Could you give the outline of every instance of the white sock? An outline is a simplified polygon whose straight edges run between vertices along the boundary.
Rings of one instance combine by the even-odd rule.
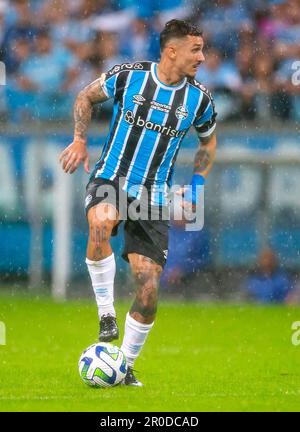
[[[126,317],[125,326],[125,331],[123,341],[121,348],[125,355],[129,366],[133,367],[134,361],[138,357],[147,337],[149,332],[153,326],[154,322],[150,324],[144,324],[140,323],[134,319],[127,313]]]
[[[98,308],[98,314],[100,319],[102,315],[109,314],[116,317],[116,313],[113,305],[114,299],[114,280],[116,267],[115,262],[114,253],[108,257],[102,260],[98,261],[93,261],[86,258],[86,262],[92,283],[93,288]]]

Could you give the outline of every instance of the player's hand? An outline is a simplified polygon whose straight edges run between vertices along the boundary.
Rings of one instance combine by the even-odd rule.
[[[191,202],[192,201],[186,200],[185,194],[186,196],[188,189],[188,187],[181,187],[177,192],[176,190],[176,195],[180,195],[183,198],[180,204],[180,205],[184,210],[189,211],[189,212],[193,210],[193,206]]]
[[[59,160],[65,173],[68,173],[72,174],[78,167],[82,163],[84,164],[84,168],[87,173],[90,173],[89,168],[89,156],[86,147],[86,141],[75,138],[73,142],[60,154]]]

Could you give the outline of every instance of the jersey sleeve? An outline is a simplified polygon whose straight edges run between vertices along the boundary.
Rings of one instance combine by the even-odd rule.
[[[203,93],[202,100],[200,106],[193,124],[199,137],[203,138],[207,137],[212,134],[216,127],[216,118],[217,114],[215,110],[215,106],[212,95],[207,91]]]
[[[123,93],[124,87],[124,80],[119,78],[122,78],[122,76],[126,70],[122,69],[122,65],[116,65],[113,67],[106,73],[101,75],[102,81],[102,87],[108,98],[115,98],[120,96],[120,93]]]

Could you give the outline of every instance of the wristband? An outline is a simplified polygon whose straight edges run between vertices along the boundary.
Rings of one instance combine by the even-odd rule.
[[[200,174],[193,174],[192,180],[191,181],[190,186],[184,195],[184,199],[187,201],[191,201],[193,205],[196,205],[197,201],[197,186],[204,186],[205,182],[205,178]]]

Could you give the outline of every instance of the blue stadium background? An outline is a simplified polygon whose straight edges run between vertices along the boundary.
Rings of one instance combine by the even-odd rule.
[[[299,152],[300,86],[294,82],[295,66],[300,59],[300,6],[297,0],[280,1],[254,0],[185,1],[181,0],[129,1],[83,0],[54,1],[0,0],[0,59],[6,66],[6,85],[0,85],[1,134],[0,139],[0,202],[1,232],[0,270],[4,281],[26,279],[29,271],[30,250],[32,245],[30,194],[31,171],[34,166],[32,146],[41,146],[49,156],[49,164],[46,156],[39,177],[43,227],[41,254],[45,279],[51,272],[53,253],[52,206],[56,204],[53,195],[53,156],[48,148],[61,149],[72,141],[72,105],[79,90],[115,64],[140,60],[159,60],[159,33],[169,18],[186,18],[203,27],[206,46],[206,61],[199,70],[197,78],[210,88],[215,98],[218,114],[218,135],[220,154],[232,154],[247,162],[252,154],[257,162],[273,155],[277,161],[275,165],[255,163],[228,163],[215,166],[210,176],[207,187],[205,228],[195,240],[175,229],[170,234],[174,254],[170,256],[169,267],[176,266],[176,260],[186,260],[187,266],[181,270],[195,275],[194,286],[201,285],[205,274],[209,286],[225,284],[228,269],[238,275],[236,285],[241,284],[248,271],[255,268],[260,250],[268,245],[277,253],[281,267],[290,272],[294,288],[298,283],[300,237],[299,196],[298,187],[300,179]],[[79,192],[73,213],[72,245],[73,278],[87,275],[84,262],[87,231],[83,210],[84,172],[80,172],[73,177]],[[89,144],[92,151],[100,153],[111,111],[111,102],[94,110]],[[192,132],[183,143],[183,153],[191,156],[190,168],[179,162],[175,179],[179,183],[188,183],[196,143],[195,136]],[[126,276],[128,267],[119,259],[118,266]],[[123,241],[114,238],[114,248],[120,251]],[[280,156],[290,158],[288,163],[280,164]],[[176,250],[178,240],[187,247]]]

